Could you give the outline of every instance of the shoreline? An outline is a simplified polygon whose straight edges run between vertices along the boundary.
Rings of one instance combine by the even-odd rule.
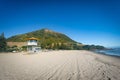
[[[113,57],[120,58],[120,55],[118,55],[106,54],[105,52],[101,52],[91,51],[97,54],[106,55],[104,56],[109,56]]]
[[[117,55],[107,54],[104,52],[100,52],[88,50],[49,50],[51,51],[48,50],[46,51],[40,51],[39,53],[45,52],[56,51],[89,51],[94,53],[97,54],[108,56],[118,58],[120,58],[120,56]],[[22,52],[0,52],[0,54],[15,54],[18,53],[16,54],[20,53],[24,54],[25,53],[29,53],[26,51]],[[38,54],[36,53],[30,53],[33,54]]]

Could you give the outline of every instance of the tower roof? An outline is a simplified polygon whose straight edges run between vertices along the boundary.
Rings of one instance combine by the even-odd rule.
[[[38,38],[32,37],[30,38],[27,39],[29,40],[38,40]]]

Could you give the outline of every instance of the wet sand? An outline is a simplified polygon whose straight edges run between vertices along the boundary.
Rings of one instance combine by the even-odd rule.
[[[83,50],[66,50],[64,51],[55,51],[41,52],[38,54],[34,54],[16,53],[1,53],[0,56],[0,80],[120,80],[120,59],[118,58],[113,57],[99,54],[96,54],[92,52]]]

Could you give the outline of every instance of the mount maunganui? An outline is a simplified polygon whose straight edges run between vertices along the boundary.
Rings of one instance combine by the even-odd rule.
[[[73,48],[74,45],[78,45],[81,46],[82,44],[75,41],[70,38],[64,34],[60,33],[47,29],[40,29],[42,30],[38,30],[31,32],[23,34],[13,36],[7,39],[7,42],[26,42],[28,38],[33,37],[38,38],[39,39],[38,43],[39,41],[39,45],[41,45],[41,47],[49,49],[53,48],[51,49],[56,48],[62,48],[60,49],[65,48]]]

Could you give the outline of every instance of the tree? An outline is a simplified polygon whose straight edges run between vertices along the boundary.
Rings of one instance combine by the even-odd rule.
[[[23,51],[27,51],[27,46],[23,46],[21,47]]]
[[[98,50],[102,50],[106,48],[104,46],[96,45],[85,45],[84,44],[83,49],[88,50],[96,50],[97,49]]]
[[[85,50],[89,50],[90,49],[90,45],[84,45],[83,48]]]
[[[0,36],[0,52],[5,52],[7,47],[6,37],[5,39],[4,34],[3,32]]]

